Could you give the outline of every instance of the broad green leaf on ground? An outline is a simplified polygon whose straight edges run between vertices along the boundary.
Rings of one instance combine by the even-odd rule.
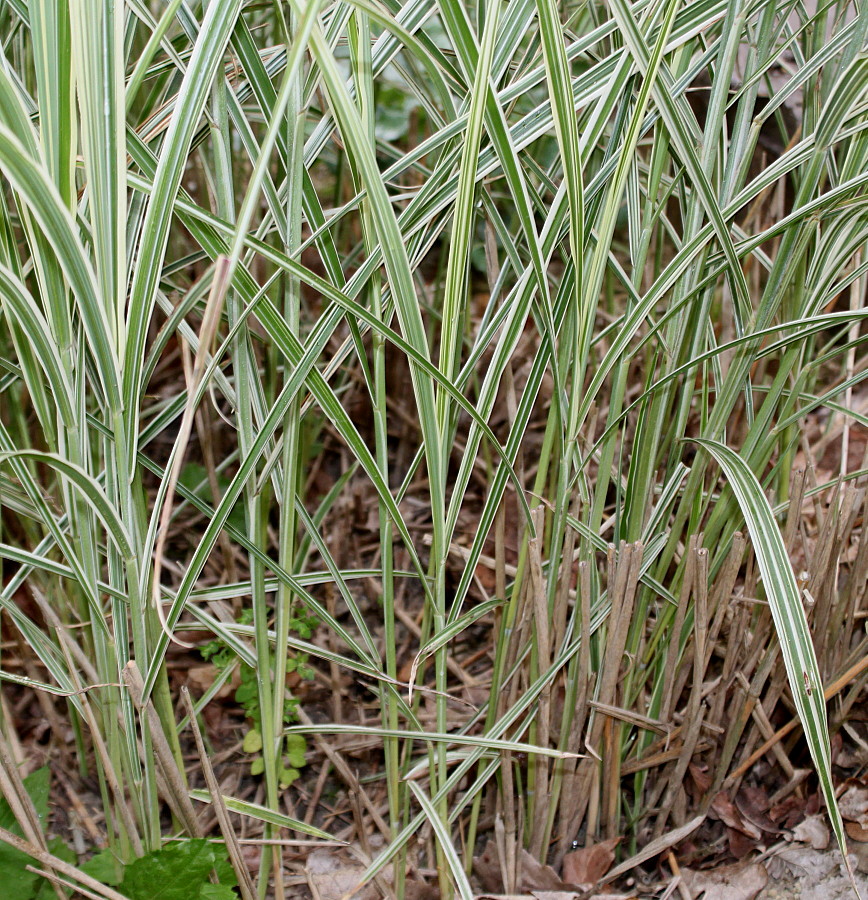
[[[109,886],[117,886],[123,881],[124,873],[124,866],[115,853],[111,848],[107,848],[96,854],[79,867],[84,873]]]
[[[119,890],[131,900],[233,900],[236,895],[232,889],[237,883],[236,877],[220,845],[215,845],[204,839],[196,839],[168,845],[138,859],[126,866]],[[216,886],[210,882],[209,877],[212,870],[216,872],[220,883]]]
[[[0,880],[3,900],[33,900],[44,895],[45,886],[54,895],[49,883],[38,874],[26,868],[34,863],[30,856],[0,840]],[[50,776],[48,767],[42,767],[24,779],[24,785],[41,821],[45,823],[48,813],[48,803]],[[0,827],[20,836],[24,836],[7,801],[0,797]],[[48,843],[49,852],[66,861],[74,861],[74,857],[62,840],[55,838]]]

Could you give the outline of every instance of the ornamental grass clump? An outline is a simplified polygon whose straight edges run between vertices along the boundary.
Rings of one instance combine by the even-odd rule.
[[[782,797],[808,788],[822,795],[837,841],[844,846],[829,744],[864,684],[866,549],[865,291],[868,236],[868,22],[851,3],[493,0],[220,3],[15,3],[0,7],[0,534],[3,692],[0,788],[10,806],[2,837],[51,876],[108,896],[131,896],[160,869],[186,868],[188,896],[286,897],[312,842],[355,841],[358,880],[401,898],[411,882],[435,877],[444,896],[527,891],[526,859],[559,868],[572,845],[612,841],[625,871],[715,823],[704,816],[748,778],[765,778]],[[44,756],[63,804],[85,797],[95,827],[61,860],[63,825],[38,815],[25,778]],[[488,885],[479,858],[489,843],[497,861]],[[781,745],[780,726],[805,742]]]

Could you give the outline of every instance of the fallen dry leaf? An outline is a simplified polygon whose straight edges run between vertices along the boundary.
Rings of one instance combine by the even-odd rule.
[[[763,787],[750,785],[742,785],[738,791],[735,800],[735,804],[742,813],[746,815],[760,815],[768,812],[771,804],[769,799],[767,790]]]
[[[807,844],[816,850],[824,850],[829,846],[830,834],[824,815],[811,815],[793,828],[793,840]]]
[[[538,861],[523,848],[519,854],[519,875],[517,889],[527,893],[534,891],[567,891],[572,894],[570,887],[557,874],[553,868]],[[473,870],[484,892],[494,894],[502,893],[505,888],[497,847],[493,840],[489,840],[481,855],[473,858]]]
[[[473,858],[473,872],[478,879],[484,892],[493,893],[501,893],[505,888],[497,848],[494,840],[489,840],[480,855]]]
[[[838,802],[842,817],[850,821],[856,822],[863,827],[868,827],[868,788],[854,782],[841,796]]]
[[[763,837],[761,830],[743,817],[724,790],[717,794],[712,802],[711,808],[726,825],[742,833],[755,840],[759,840]]]
[[[316,900],[341,900],[346,897],[355,900],[374,900],[381,895],[375,884],[372,883],[359,887],[366,867],[354,860],[348,859],[342,853],[331,850],[322,849],[313,851],[308,857],[305,866],[308,882]]]
[[[211,664],[192,666],[186,670],[186,678],[187,684],[192,693],[197,696],[206,692],[214,683],[218,675],[217,667]],[[240,684],[240,672],[237,668],[231,679],[221,687],[215,696],[222,699],[232,696]]]
[[[868,828],[864,828],[857,823],[847,821],[849,822],[845,822],[845,829],[849,837],[853,840],[859,843],[868,843]]]
[[[733,828],[727,827],[726,831],[727,835],[729,850],[732,856],[737,860],[741,860],[757,848],[758,841],[744,834],[743,832]]]
[[[799,880],[804,890],[809,884],[818,885],[829,885],[840,877],[843,882],[849,882],[843,864],[843,859],[838,851],[817,851],[803,845],[794,845],[781,850],[768,859],[766,864],[771,878],[776,879],[789,876]],[[836,897],[840,895],[830,890],[825,896]],[[853,896],[850,892],[844,892],[849,896]]]
[[[424,881],[408,879],[405,883],[405,890],[404,894],[405,900],[437,900],[440,896],[440,891],[438,886]]]
[[[607,840],[589,847],[577,849],[566,854],[563,861],[562,877],[564,882],[576,885],[592,885],[597,883],[608,871],[615,859],[614,850],[620,842],[621,837]]]
[[[781,831],[770,818],[768,812],[770,805],[768,795],[765,789],[760,787],[744,786],[735,797],[735,805],[744,819],[763,831],[774,834],[781,833]]]
[[[707,871],[696,871],[682,868],[682,875],[684,882],[694,897],[702,895],[704,900],[753,900],[768,883],[768,873],[763,865],[759,863],[738,864],[720,867]]]
[[[680,843],[691,835],[705,820],[705,815],[699,815],[681,826],[660,837],[651,841],[635,855],[622,862],[606,874],[605,879],[608,883],[630,871],[637,866]]]
[[[701,766],[695,763],[690,762],[688,768],[692,783],[695,787],[699,796],[703,795],[710,789],[712,782],[711,774],[707,765]]]
[[[769,816],[774,823],[778,824],[784,829],[791,829],[806,817],[806,803],[803,797],[791,795],[769,810]]]
[[[560,891],[569,890],[569,885],[565,884],[552,867],[539,862],[523,848],[520,852],[519,862],[520,868],[519,889],[527,892],[538,891]]]

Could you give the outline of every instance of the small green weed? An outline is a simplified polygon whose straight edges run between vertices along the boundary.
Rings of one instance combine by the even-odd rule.
[[[243,741],[243,752],[253,755],[250,771],[254,776],[264,772],[264,760],[261,754],[262,746],[262,712],[260,706],[256,670],[239,660],[240,682],[235,694],[235,700],[241,707],[252,724]],[[303,735],[291,734],[284,737],[280,786],[285,789],[290,786],[300,775],[299,769],[306,765],[307,743]],[[205,644],[200,650],[202,656],[221,671],[236,663],[237,657],[231,648],[218,639]],[[311,680],[314,676],[314,671],[308,664],[308,654],[296,653],[287,660],[287,673],[297,673],[302,679]],[[318,620],[304,613],[291,619],[291,628],[303,638],[309,638]],[[298,699],[291,695],[286,697],[283,713],[283,724],[288,725],[298,721]],[[244,610],[239,618],[239,624],[252,624],[252,610]]]

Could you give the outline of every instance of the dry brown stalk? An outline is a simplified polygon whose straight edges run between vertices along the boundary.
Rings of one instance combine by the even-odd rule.
[[[147,716],[155,755],[159,765],[165,785],[165,798],[190,835],[195,838],[204,836],[199,820],[190,800],[184,774],[180,769],[164,733],[159,717],[152,703],[143,699],[144,685],[138,667],[134,661],[129,661],[122,672],[135,707]]]
[[[256,900],[256,890],[246,864],[243,858],[237,836],[231,822],[221,790],[206,750],[188,688],[185,684],[181,689],[181,694],[189,719],[206,784],[210,793],[213,808],[226,843],[227,852],[239,881],[239,888],[244,900]]]
[[[691,536],[690,544],[685,562],[684,574],[674,620],[670,636],[664,672],[664,683],[666,692],[662,703],[660,717],[663,722],[670,719],[674,703],[677,699],[674,692],[674,684],[682,631],[693,583],[693,568],[695,560],[696,536]]]
[[[781,728],[732,772],[727,781],[727,784],[742,777],[772,746],[780,741],[800,725],[799,717],[795,717]],[[868,671],[868,654],[832,683],[824,692],[824,696],[827,701],[838,694],[848,684],[864,672]]]
[[[543,574],[542,543],[545,526],[545,507],[541,505],[532,510],[535,537],[528,542],[528,567],[533,610],[533,631],[536,648],[536,677],[548,669],[551,663],[552,638],[545,579]],[[549,761],[538,756],[532,763],[534,799],[532,806],[532,823],[529,851],[536,859],[542,856],[549,810],[548,797]],[[540,746],[548,746],[550,738],[552,685],[548,684],[540,694],[536,718],[536,738]]]

